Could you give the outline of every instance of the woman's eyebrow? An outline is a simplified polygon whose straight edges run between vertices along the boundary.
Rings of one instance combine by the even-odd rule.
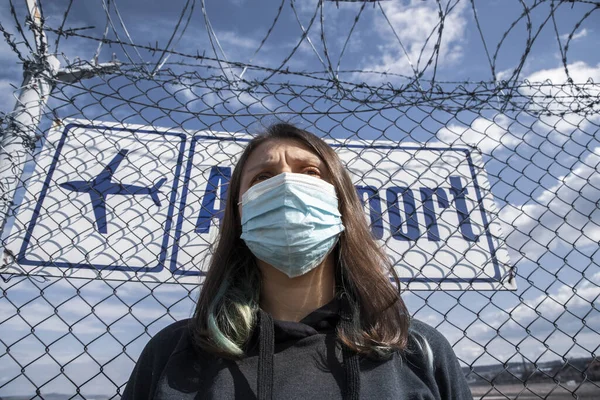
[[[299,157],[293,157],[290,161],[295,164],[305,163],[322,164],[321,160],[317,157],[313,156],[301,156]],[[251,174],[252,172],[264,169],[276,165],[280,162],[272,161],[266,161],[253,166],[248,169],[247,173]]]
[[[247,170],[247,173],[252,173],[252,172],[260,170],[277,164],[276,162],[272,162],[266,161],[268,162],[263,162],[259,164],[255,165]]]

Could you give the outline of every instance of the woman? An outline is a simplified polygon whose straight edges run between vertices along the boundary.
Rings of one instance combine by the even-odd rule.
[[[385,253],[372,238],[363,210],[349,175],[336,154],[324,141],[312,134],[281,122],[250,141],[233,172],[220,234],[193,318],[171,324],[153,337],[143,351],[128,382],[122,399],[186,399],[199,398],[222,399],[404,398],[409,399],[472,399],[469,388],[450,345],[434,328],[410,318],[398,290],[389,280],[390,274],[398,279]]]

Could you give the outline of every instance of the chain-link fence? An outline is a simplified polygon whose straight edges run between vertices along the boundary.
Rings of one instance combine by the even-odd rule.
[[[386,2],[282,2],[255,12],[268,14],[257,40],[248,40],[247,53],[227,50],[248,38],[229,38],[213,26],[219,18],[204,2],[182,1],[166,18],[169,27],[161,30],[162,20],[133,15],[126,2],[100,1],[83,5],[70,1],[47,4],[31,12],[10,0],[1,14],[8,71],[19,59],[25,70],[24,86],[4,89],[19,106],[3,102],[1,172],[4,204],[14,203],[4,227],[0,315],[0,396],[8,398],[119,398],[135,361],[150,337],[168,324],[190,316],[197,299],[203,269],[215,236],[230,169],[248,137],[274,121],[288,120],[337,146],[356,183],[375,237],[385,245],[405,283],[403,298],[414,316],[438,328],[453,345],[476,398],[600,398],[600,311],[597,306],[600,293],[599,243],[600,239],[600,112],[600,69],[591,62],[568,60],[569,49],[592,31],[600,3],[589,1],[515,1],[495,40],[489,39],[480,1]],[[470,41],[487,65],[486,79],[446,79],[460,48],[466,25],[481,42]],[[357,41],[367,48],[376,25],[386,26],[389,42],[383,42],[382,52],[398,56],[387,65],[355,62]],[[546,34],[561,58],[555,68],[531,68],[537,41],[544,50]],[[513,55],[517,40],[522,45],[508,70],[500,62],[508,45]],[[297,30],[286,45],[273,40],[292,22]],[[405,20],[421,16],[421,27],[413,32]],[[100,12],[85,22],[82,6]],[[72,57],[77,53],[94,54],[89,62]],[[459,149],[460,157],[432,149]],[[479,278],[492,282],[488,288],[476,285]],[[267,64],[265,53],[280,55]],[[449,189],[437,190],[456,176]],[[345,33],[332,37],[333,27]]]

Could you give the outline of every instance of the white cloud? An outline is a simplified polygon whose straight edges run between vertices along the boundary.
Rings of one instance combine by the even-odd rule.
[[[597,347],[598,335],[590,335],[585,327],[597,330],[600,326],[600,314],[592,308],[600,294],[600,273],[597,273],[573,286],[565,284],[547,293],[542,293],[534,298],[526,300],[519,299],[518,304],[512,307],[507,307],[502,311],[495,311],[482,314],[480,319],[486,321],[499,329],[499,334],[510,342],[520,346],[520,352],[531,359],[535,359],[545,354],[548,358],[556,358],[556,354],[575,356],[586,356]],[[496,330],[491,330],[486,334],[480,335],[469,335],[469,338],[479,343],[485,343],[496,334]],[[512,351],[517,354],[516,347],[511,349],[503,348],[493,349],[493,354],[499,354],[502,359]],[[546,339],[554,343],[550,353],[541,341]],[[577,340],[578,348],[572,349],[572,337]],[[522,345],[522,341],[530,341],[526,347]],[[554,323],[560,325],[560,331],[556,330]]]
[[[577,61],[567,65],[571,75],[574,79],[575,83],[584,83],[590,79],[596,82],[600,81],[600,65],[592,66],[583,61]],[[555,84],[567,83],[567,76],[563,67],[558,67],[549,69],[539,70],[529,75],[526,79],[532,82],[541,82],[550,81]]]
[[[572,357],[582,356],[586,357],[598,346],[598,336],[592,331],[600,329],[600,313],[592,307],[600,296],[600,271],[576,284],[555,284],[544,292],[536,289],[534,297],[529,295],[535,291],[526,288],[521,294],[509,292],[491,294],[488,301],[482,293],[470,293],[459,296],[458,303],[462,306],[449,306],[456,303],[445,293],[438,293],[437,297],[427,296],[427,306],[419,304],[418,318],[438,328],[454,346],[455,352],[465,362],[478,365],[495,364],[500,360],[505,361],[516,356],[520,362],[521,354],[531,360],[541,358],[545,360],[555,359],[559,356]],[[544,341],[551,345],[550,350],[544,345]],[[576,339],[577,346],[573,348],[573,339]],[[519,282],[525,286],[528,282]]]
[[[532,101],[519,116],[517,121],[501,114],[497,114],[489,118],[481,117],[474,120],[469,127],[462,125],[450,125],[439,130],[437,138],[446,143],[459,144],[472,143],[478,145],[484,153],[491,154],[494,150],[511,149],[518,145],[522,140],[534,147],[541,144],[540,140],[557,152],[553,157],[558,158],[571,157],[560,146],[582,134],[592,136],[600,119],[600,107],[595,100],[600,96],[600,91],[597,86],[587,82],[600,82],[600,64],[592,67],[583,61],[568,64],[569,78],[563,66],[535,71],[527,76],[524,83],[518,89],[519,93]],[[511,74],[513,70],[504,70],[497,75],[499,80]],[[570,77],[574,84],[568,82]]]
[[[560,243],[572,246],[582,246],[600,243],[600,211],[596,204],[600,197],[600,147],[588,150],[579,143],[589,143],[600,119],[600,106],[592,101],[600,95],[598,87],[585,83],[589,81],[600,82],[600,65],[591,66],[581,61],[567,65],[574,84],[570,84],[564,68],[560,67],[537,71],[526,77],[529,82],[546,83],[541,85],[526,86],[519,91],[537,102],[529,110],[538,112],[552,110],[550,115],[542,114],[532,123],[530,131],[524,136],[524,141],[539,148],[544,144],[546,155],[562,161],[563,165],[568,165],[571,158],[574,163],[570,172],[559,179],[555,185],[524,205],[506,205],[500,214],[507,240],[514,260],[521,259],[520,251],[529,259],[535,260],[549,249],[555,249]],[[573,159],[573,155],[581,152],[588,155],[578,161]],[[567,147],[580,145],[575,152]],[[579,142],[575,139],[585,135]]]
[[[551,321],[555,320],[567,310],[572,314],[577,314],[579,310],[584,309],[586,314],[588,313],[592,304],[600,295],[600,286],[593,282],[600,282],[600,273],[596,273],[589,280],[585,280],[575,288],[568,285],[561,285],[556,292],[548,295],[544,293],[533,299],[524,301],[508,311],[512,317],[510,324],[520,323],[522,325],[527,325],[540,316]],[[563,329],[568,330],[566,326]]]
[[[516,136],[510,129],[511,120],[506,115],[498,114],[492,118],[480,117],[474,120],[469,126],[459,125],[449,125],[439,130],[437,134],[438,139],[443,142],[450,145],[476,145],[484,154],[490,154],[495,150],[501,150],[509,148],[513,148],[520,143],[522,135]]]
[[[596,205],[600,198],[600,147],[596,147],[594,151],[578,162],[569,174],[559,179],[558,183],[525,205],[517,206],[508,204],[501,210],[500,215],[509,249],[514,252],[511,258],[517,260],[521,258],[518,253],[524,253],[526,257],[534,261],[549,248],[553,249],[562,243],[567,243],[571,246],[597,245],[600,241],[600,210]]]
[[[45,301],[34,301],[21,307],[17,316],[16,308],[7,302],[0,302],[0,320],[4,328],[11,327],[11,334],[17,335],[30,331],[30,325],[35,327],[36,331],[43,332],[45,336],[51,332],[67,334],[71,325],[75,335],[100,335],[107,332],[106,325],[111,325],[111,332],[129,333],[124,331],[125,327],[141,328],[140,324],[129,316],[130,314],[143,323],[149,324],[164,317],[170,319],[169,315],[178,320],[189,318],[194,310],[195,302],[184,288],[178,285],[151,285],[153,297],[148,297],[149,289],[138,291],[133,299],[119,289],[118,294],[120,301],[115,297],[108,297],[112,291],[101,293],[95,291],[89,287],[79,288],[81,294],[64,302],[55,298],[57,292],[61,293],[60,298],[69,298],[76,290],[72,287],[67,288],[53,285],[53,287],[39,288],[46,291],[51,304]],[[29,291],[15,290],[11,291],[11,299],[22,297],[26,293],[29,297]],[[141,290],[141,284],[129,283],[128,285],[136,286]],[[172,292],[175,286],[179,288],[178,292]],[[155,298],[168,305],[163,306]],[[166,307],[170,307],[168,315]]]
[[[524,86],[520,89],[521,93],[535,100],[536,104],[530,106],[530,111],[541,111],[550,109],[555,112],[550,115],[543,114],[536,118],[530,113],[523,113],[513,125],[513,119],[499,113],[490,118],[478,117],[469,126],[450,125],[439,130],[437,136],[440,141],[449,144],[475,144],[486,154],[514,148],[523,140],[530,147],[540,149],[543,144],[545,156],[562,161],[562,165],[570,165],[566,160],[572,159],[574,164],[570,172],[563,177],[552,187],[523,205],[506,205],[500,214],[512,260],[522,259],[520,252],[525,253],[528,258],[535,260],[549,248],[554,249],[561,243],[576,247],[600,242],[600,212],[595,204],[600,198],[600,179],[599,175],[600,147],[590,150],[580,145],[575,153],[564,144],[572,146],[589,142],[600,120],[600,107],[592,101],[600,95],[598,88],[584,83],[590,79],[600,83],[600,66],[590,66],[581,61],[568,65],[571,77],[577,84],[570,84],[564,69],[560,67],[536,71],[527,77],[529,82],[547,83],[541,85],[533,84]],[[588,155],[579,161],[572,157],[579,152]],[[575,109],[584,109],[588,112],[574,112]],[[578,142],[574,138],[587,136]],[[535,192],[529,188],[523,192]]]
[[[3,304],[0,305],[0,320],[6,321],[2,323],[3,330],[10,328],[11,335],[19,335],[26,336],[31,329],[30,325],[35,327],[36,332],[45,332],[44,336],[51,332],[67,334],[70,331],[68,325],[55,316],[54,310],[49,304],[36,303],[32,303],[22,307],[17,315],[14,307]],[[90,319],[83,319],[72,326],[72,330],[75,335],[98,335],[106,332],[106,328],[99,321]],[[76,320],[67,318],[67,323],[72,323]],[[65,316],[59,312],[58,315],[64,318]],[[7,339],[9,334],[5,334]],[[8,343],[11,340],[6,339]]]
[[[384,16],[378,13],[374,25],[383,43],[377,46],[381,55],[362,69],[390,72],[413,76],[411,63],[416,70],[421,71],[428,67],[427,63],[434,54],[438,36],[439,10],[436,2],[425,2],[418,0],[411,0],[410,4],[406,5],[401,2],[386,2],[381,4],[385,13],[407,52],[408,57],[402,49]],[[466,2],[461,2],[445,17],[438,61],[438,65],[450,65],[461,59],[463,52],[462,43],[466,28],[467,22],[464,12],[466,8]],[[445,3],[441,5],[445,9]],[[426,40],[434,32],[428,41]]]
[[[248,36],[248,35],[232,31],[217,31],[217,37],[221,45],[228,46],[245,49],[249,51],[254,52],[260,45],[261,41]],[[262,50],[266,50],[266,44],[264,44]],[[227,50],[225,47],[225,52],[229,55]]]
[[[28,364],[27,372],[39,386],[56,376],[65,376],[79,384],[85,384],[84,393],[113,395],[117,389],[102,374],[106,375],[117,384],[124,384],[135,364],[122,352],[125,345],[127,354],[136,360],[146,342],[159,330],[172,322],[190,317],[196,301],[186,296],[187,290],[181,287],[177,297],[172,297],[170,290],[177,285],[149,285],[150,289],[136,291],[133,299],[119,290],[118,294],[125,305],[112,294],[109,285],[101,281],[88,281],[89,287],[84,280],[75,280],[76,288],[64,284],[66,279],[48,285],[40,285],[39,290],[44,290],[45,300],[32,298],[29,288],[22,290],[28,284],[22,283],[8,291],[8,296],[15,305],[10,304],[6,299],[0,298],[0,324],[4,343],[11,346],[10,357],[14,357],[19,363]],[[7,354],[0,364],[0,376],[18,377],[21,369]],[[12,394],[24,395],[31,392],[29,381],[17,379],[14,384],[4,386],[3,395]],[[44,386],[44,393],[55,392],[73,395],[74,388],[59,379]],[[143,289],[141,284],[127,283],[125,285]],[[131,306],[131,312],[141,323],[128,314]],[[146,335],[144,325],[149,327]],[[46,350],[52,357],[45,355]],[[64,366],[64,375],[60,373]],[[100,371],[102,365],[105,371]]]
[[[600,82],[600,64],[591,66],[581,60],[567,65],[569,76],[567,74],[563,66],[535,71],[526,77],[526,81],[534,83],[532,86],[524,85],[518,90],[525,96],[534,97],[534,106],[533,110],[542,111],[549,109],[556,112],[572,112],[582,108],[591,110],[600,111],[600,106],[594,103],[594,97],[600,96],[600,91],[597,85],[585,84],[590,81]],[[569,77],[573,80],[574,85],[569,83]]]
[[[588,34],[588,30],[585,28],[584,28],[579,31],[574,33],[571,39],[571,40],[575,40],[586,37]],[[568,40],[570,33],[568,33],[560,36],[561,39],[566,41],[567,40]]]
[[[181,97],[185,106],[194,111],[198,111],[218,108],[221,113],[224,109],[227,113],[245,113],[248,109],[268,111],[273,111],[280,106],[275,97],[267,93],[260,93],[260,89],[257,91],[246,91],[241,88],[234,88],[227,84],[224,89],[212,88],[208,88],[204,86],[194,86],[191,81],[184,81],[182,84],[174,85],[172,91]]]
[[[510,68],[497,72],[496,75],[496,80],[499,82],[506,79],[507,78],[509,78],[514,71],[514,70]]]
[[[596,85],[587,82],[600,82],[600,64],[591,66],[584,62],[579,61],[567,65],[569,72],[569,77],[563,67],[540,70],[530,74],[527,78],[528,82],[545,83],[541,85],[534,85],[520,89],[521,93],[534,99],[534,104],[528,108],[532,111],[541,112],[539,120],[533,127],[531,136],[541,133],[547,134],[549,139],[554,143],[562,144],[571,139],[576,135],[583,132],[589,135],[597,129],[593,126],[600,121],[600,105],[596,100],[600,95],[600,89]],[[570,76],[574,84],[569,83]]]

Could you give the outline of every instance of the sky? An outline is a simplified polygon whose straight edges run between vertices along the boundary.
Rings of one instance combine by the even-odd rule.
[[[106,37],[165,48],[180,17],[191,22],[179,40],[180,29],[170,44],[176,51],[296,72],[319,72],[310,76],[274,75],[271,89],[284,82],[309,86],[302,95],[294,98],[265,91],[254,93],[214,92],[196,83],[194,75],[158,86],[144,81],[131,85],[130,78],[90,79],[75,87],[60,88],[48,104],[62,118],[76,118],[188,129],[211,129],[229,132],[252,132],[263,114],[267,121],[276,114],[310,126],[326,137],[454,144],[475,143],[482,153],[512,262],[518,269],[516,292],[404,292],[403,297],[414,316],[438,328],[452,344],[463,365],[482,365],[523,359],[535,361],[596,355],[600,344],[600,313],[597,307],[600,288],[598,243],[600,239],[600,154],[598,105],[586,117],[572,111],[587,102],[570,86],[534,89],[526,84],[518,90],[522,96],[536,96],[529,113],[495,109],[455,113],[427,105],[408,106],[399,102],[403,96],[390,98],[395,107],[385,111],[316,115],[311,111],[342,110],[348,102],[310,100],[322,90],[316,86],[333,75],[341,81],[381,88],[400,88],[420,72],[419,84],[428,89],[432,78],[446,89],[477,88],[477,82],[511,81],[564,83],[568,81],[562,59],[568,42],[566,62],[571,80],[585,87],[593,100],[600,92],[591,82],[600,82],[599,15],[592,4],[560,4],[554,19],[549,18],[550,2],[475,1],[476,15],[470,1],[440,1],[445,16],[439,54],[435,55],[439,4],[429,0],[394,0],[372,4],[326,2],[321,10],[316,1],[284,1],[278,22],[257,52],[278,12],[280,2],[262,3],[240,0],[206,1],[205,15],[200,1],[143,2],[94,0],[74,3],[64,26],[81,34],[101,38],[107,23],[106,6],[112,23]],[[86,394],[113,394],[125,381],[148,338],[170,323],[191,316],[198,292],[194,286],[163,285],[70,279],[51,280],[15,278],[0,284],[0,395],[33,394],[37,385],[44,392],[74,393],[76,385]],[[217,62],[172,55],[160,71],[224,74],[231,79],[242,75],[247,81],[264,78],[269,73],[238,67],[219,66]],[[22,64],[5,41],[0,41],[0,112],[9,112],[14,104],[14,91],[22,79]],[[131,62],[151,70],[165,61],[160,53],[108,43],[101,45],[98,62],[109,62],[114,56],[128,67]],[[57,55],[63,66],[80,60],[91,61],[100,42],[72,36],[60,39]],[[41,1],[47,27],[59,28],[69,1]],[[0,22],[8,32],[18,35],[6,1],[0,8]],[[186,111],[227,113],[243,112],[232,118],[190,117]],[[168,112],[142,106],[145,102],[184,110]],[[14,0],[19,23],[24,24],[25,8]],[[544,114],[547,107],[562,112],[561,116]],[[117,90],[120,99],[100,95]],[[27,56],[27,46],[18,42],[18,49]],[[524,3],[532,11],[521,18]],[[122,99],[140,99],[140,106]],[[51,47],[57,37],[48,32]],[[182,60],[191,66],[170,64]]]

